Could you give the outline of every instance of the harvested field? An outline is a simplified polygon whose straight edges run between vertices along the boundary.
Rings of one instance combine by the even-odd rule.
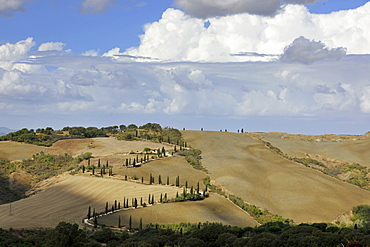
[[[170,145],[162,143],[157,143],[146,141],[126,141],[118,140],[113,137],[105,138],[101,137],[99,138],[82,139],[62,140],[57,142],[47,149],[47,153],[58,154],[62,154],[66,153],[70,154],[74,156],[82,154],[86,152],[91,152],[93,156],[99,156],[121,154],[125,154],[132,151],[137,152],[142,152],[144,148],[148,147],[157,149],[164,147],[167,151],[174,148]]]
[[[81,224],[82,219],[86,216],[88,207],[95,208],[98,213],[104,211],[106,202],[112,205],[116,199],[122,203],[124,197],[131,199],[135,197],[138,198],[142,197],[146,203],[149,194],[154,194],[155,198],[159,198],[161,193],[168,193],[169,198],[175,197],[177,190],[180,194],[182,189],[169,186],[151,185],[145,185],[113,179],[82,176],[69,176],[64,180],[45,190],[33,196],[11,203],[12,215],[10,215],[10,204],[0,205],[0,228],[8,229],[9,227],[18,228],[55,227],[60,221],[64,221]]]
[[[280,133],[267,133],[262,135],[264,140],[270,142],[272,145],[277,147],[290,156],[295,157],[305,157],[305,154],[317,154],[339,160],[347,161],[350,163],[358,163],[370,168],[370,139],[358,137],[358,140],[354,138],[349,140],[341,137],[340,135],[335,136],[334,141],[322,141],[325,137],[316,136],[314,141],[304,140],[294,140],[301,136],[299,135],[295,136],[291,134],[286,138],[286,134]],[[339,141],[343,139],[346,141]]]
[[[156,183],[158,183],[158,178],[161,174],[162,183],[166,183],[167,176],[169,176],[170,184],[175,184],[176,178],[178,176],[180,176],[180,185],[185,185],[186,181],[188,182],[188,187],[194,186],[194,189],[199,181],[200,185],[200,189],[204,187],[202,181],[202,179],[207,175],[202,171],[195,169],[185,161],[184,157],[177,156],[167,158],[155,160],[145,164],[139,167],[131,168],[127,168],[121,165],[114,168],[114,173],[122,176],[126,175],[131,177],[136,175],[141,182],[141,177],[144,177],[144,182],[148,182],[151,173],[154,178]],[[124,163],[122,160],[122,164]]]
[[[20,160],[32,157],[33,154],[43,151],[44,151],[48,148],[30,144],[8,141],[0,141],[0,160],[6,160],[11,161]]]
[[[136,209],[125,210],[99,218],[99,224],[117,227],[119,214],[123,225],[127,226],[129,221],[130,216],[132,216],[133,227],[139,228],[140,217],[142,220],[143,226],[150,223],[167,224],[187,222],[193,223],[204,222],[220,222],[227,225],[243,227],[250,226],[255,227],[258,223],[244,211],[237,207],[227,199],[218,195],[212,195],[209,197],[202,201],[192,201],[160,204],[148,207]]]
[[[244,134],[200,131],[183,131],[182,133],[186,141],[193,147],[202,150],[203,164],[208,170],[212,179],[214,179],[230,192],[242,198],[246,201],[281,216],[293,219],[296,223],[305,222],[323,222],[332,221],[339,215],[350,211],[352,207],[361,204],[370,204],[370,192],[323,174],[318,171],[308,168],[285,159],[266,147],[263,143]]]

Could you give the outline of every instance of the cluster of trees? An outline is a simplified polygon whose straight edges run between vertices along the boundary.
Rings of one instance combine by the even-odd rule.
[[[66,153],[63,155],[45,154],[43,151],[32,156],[32,158],[26,159],[19,163],[19,168],[22,170],[32,175],[34,181],[37,182],[57,175],[63,172],[75,169],[78,165],[80,161],[84,159],[88,159],[91,157],[91,153],[86,153],[76,157],[72,157],[72,156]]]
[[[15,132],[7,133],[9,134],[0,137],[0,141],[7,141],[9,140],[19,142],[23,142],[36,145],[45,146],[50,146],[59,139],[55,136],[53,136],[51,132],[52,130],[51,128],[46,131],[42,129],[43,130],[38,130],[38,132],[36,132],[32,129],[28,130],[26,127],[22,129]]]
[[[79,229],[78,225],[64,222],[60,222],[54,229],[22,230],[6,230],[0,229],[0,241],[2,246],[76,246],[96,247],[101,246],[113,247],[150,246],[156,247],[167,246],[180,246],[195,247],[204,246],[221,247],[225,246],[236,247],[242,246],[255,247],[326,247],[331,246],[364,247],[370,244],[370,230],[366,229],[358,229],[340,228],[323,223],[303,224],[297,226],[293,226],[279,222],[271,222],[254,228],[250,227],[241,228],[224,225],[220,223],[203,223],[191,224],[187,223],[166,225],[150,224],[143,227],[141,219],[138,230],[133,229],[131,216],[126,224],[133,230],[131,233],[126,231],[116,231],[106,227],[100,229],[86,230]]]

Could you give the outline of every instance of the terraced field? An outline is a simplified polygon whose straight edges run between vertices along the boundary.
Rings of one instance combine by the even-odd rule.
[[[314,170],[285,159],[266,147],[263,143],[244,134],[212,132],[183,131],[183,135],[185,139],[191,146],[202,150],[203,164],[208,170],[212,179],[214,179],[230,192],[242,198],[246,201],[285,217],[293,219],[296,223],[303,222],[325,222],[335,220],[337,216],[350,211],[352,207],[361,204],[370,204],[370,192],[338,180]]]

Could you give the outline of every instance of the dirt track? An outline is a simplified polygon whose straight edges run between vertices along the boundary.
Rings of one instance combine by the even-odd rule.
[[[183,136],[191,146],[202,150],[203,164],[209,171],[212,178],[223,185],[226,189],[249,202],[279,215],[293,219],[296,223],[303,222],[311,222],[332,221],[339,215],[350,211],[352,207],[361,204],[370,204],[370,192],[333,178],[311,169],[284,159],[269,149],[261,142],[242,134],[233,133],[184,131]]]

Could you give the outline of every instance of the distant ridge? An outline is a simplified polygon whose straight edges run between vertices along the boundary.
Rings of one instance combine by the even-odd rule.
[[[10,129],[6,127],[0,127],[0,136],[2,136],[7,134],[11,132],[14,132],[15,130]]]

